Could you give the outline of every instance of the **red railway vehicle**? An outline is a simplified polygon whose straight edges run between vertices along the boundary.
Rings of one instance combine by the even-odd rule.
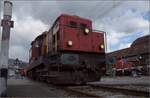
[[[131,69],[133,66],[134,65],[130,62],[124,61],[126,60],[120,59],[122,60],[118,60],[113,66],[116,70],[131,70]]]
[[[115,69],[116,73],[116,75],[131,75],[131,73],[133,66],[134,66],[132,62],[129,62],[123,59],[121,59],[117,61],[115,62],[117,63],[113,64],[113,69]]]
[[[21,76],[26,76],[26,69],[21,69],[20,72]]]
[[[56,84],[67,84],[84,83],[92,81],[96,81],[100,79],[101,75],[100,65],[104,65],[105,63],[105,53],[104,36],[104,32],[102,31],[93,31],[92,28],[92,21],[88,19],[82,18],[81,17],[62,14],[56,20],[52,26],[49,30],[49,31],[43,33],[36,38],[31,44],[30,55],[29,66],[27,71],[27,75],[33,79],[42,80]]]

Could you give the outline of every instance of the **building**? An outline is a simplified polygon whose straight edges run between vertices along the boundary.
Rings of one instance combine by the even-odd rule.
[[[27,63],[26,62],[20,61],[17,57],[14,61],[14,59],[9,59],[8,64],[8,76],[11,77],[19,78],[21,76],[21,72],[25,67],[26,69]]]
[[[144,36],[137,39],[133,42],[129,48],[127,48],[115,51],[107,54],[107,61],[112,61],[110,62],[115,63],[117,60],[124,59],[128,62],[132,62],[133,63],[133,67],[137,67],[144,70],[143,73],[145,74],[149,74],[150,60],[149,58],[150,54],[150,48],[149,50],[150,42],[149,44],[150,39],[150,35],[146,35],[148,36]]]

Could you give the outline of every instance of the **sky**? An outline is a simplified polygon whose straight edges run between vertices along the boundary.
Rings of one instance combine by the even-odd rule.
[[[82,0],[74,1],[65,0],[61,1],[57,0],[58,1],[50,1],[46,0],[42,1],[27,1],[11,0],[13,4],[13,12],[12,19],[14,22],[14,28],[11,29],[10,43],[9,56],[11,58],[18,58],[21,60],[28,62],[29,58],[29,50],[31,46],[30,44],[35,38],[37,36],[50,28],[55,20],[59,15],[63,13],[68,14],[75,15],[86,18],[92,20],[93,24],[93,29],[98,30],[105,31],[107,34],[107,52],[110,52],[129,47],[132,43],[132,42],[138,38],[149,34],[150,11],[149,6],[149,1],[147,0],[143,1],[137,0],[138,1],[131,0],[127,1],[121,0],[112,0],[102,1],[104,0],[86,1]],[[1,1],[0,4],[0,13],[2,19],[3,7],[3,1]],[[0,29],[2,32],[2,27]],[[0,33],[1,36],[1,32]]]

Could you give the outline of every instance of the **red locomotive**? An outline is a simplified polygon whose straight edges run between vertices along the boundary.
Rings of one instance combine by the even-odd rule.
[[[29,65],[27,73],[28,76],[34,79],[41,80],[42,80],[56,84],[65,84],[84,83],[92,81],[96,81],[100,79],[101,75],[101,71],[100,66],[105,64],[105,55],[104,34],[106,34],[102,31],[93,31],[92,28],[92,21],[88,19],[82,18],[81,17],[62,14],[56,20],[50,29],[46,32],[44,32],[35,39],[31,44],[32,46],[30,50],[30,56]]]

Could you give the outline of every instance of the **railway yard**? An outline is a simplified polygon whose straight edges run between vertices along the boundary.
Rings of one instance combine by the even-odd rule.
[[[59,97],[76,98],[81,97],[86,98],[90,97],[103,98],[150,98],[150,36],[148,28],[145,30],[150,19],[146,19],[150,11],[138,14],[144,16],[130,15],[140,17],[140,19],[136,18],[130,18],[132,19],[138,19],[131,22],[136,22],[130,24],[130,19],[121,19],[119,13],[115,20],[114,18],[105,20],[109,25],[105,27],[103,20],[101,21],[90,16],[67,12],[63,11],[54,17],[52,18],[53,13],[49,15],[40,9],[45,8],[49,8],[48,2],[55,3],[50,1],[46,1],[39,7],[42,14],[38,22],[36,19],[32,22],[33,16],[29,17],[29,22],[25,23],[25,26],[20,25],[16,21],[22,19],[15,15],[18,10],[16,6],[20,7],[20,3],[14,1],[4,0],[1,4],[3,4],[3,18],[0,22],[2,28],[2,32],[0,40],[0,97],[20,98],[21,97]],[[110,1],[106,2],[102,1],[98,3],[105,6],[108,4],[112,4],[111,10],[118,7],[126,10],[117,4],[122,4],[130,6],[129,2],[124,3],[124,2],[114,0],[114,4]],[[13,27],[14,28],[13,33],[18,31],[20,35],[11,36],[10,32]],[[51,23],[44,23],[43,19],[48,16]],[[117,19],[120,19],[121,23],[108,23],[111,21],[118,21]],[[39,4],[34,1],[31,1],[33,9],[35,4]],[[14,14],[12,14],[13,3],[15,8]],[[123,20],[126,25],[122,28],[121,26]],[[21,5],[25,7],[19,11],[26,10],[27,6]],[[137,11],[134,9],[130,9],[133,14]],[[79,3],[70,1],[70,4],[77,4]],[[136,30],[128,33],[131,28]],[[23,0],[24,4],[28,4],[29,3]],[[50,8],[49,14],[53,9],[54,8]],[[147,4],[147,1],[140,1]],[[17,26],[13,26],[15,21]],[[116,25],[114,29],[110,27]],[[137,27],[131,27],[137,24]],[[12,44],[16,45],[14,49]],[[23,17],[27,17],[23,13]],[[138,22],[138,20],[142,19],[138,24]],[[23,24],[25,20],[20,22]],[[29,30],[26,26],[30,26]],[[25,35],[21,33],[25,31]],[[85,4],[85,1],[80,3]],[[108,15],[105,12],[101,14],[104,14]],[[142,26],[143,30],[138,25]],[[48,3],[45,6],[44,3]],[[108,9],[106,12],[110,12]],[[98,30],[95,30],[98,26]],[[21,48],[16,48],[21,46]],[[117,11],[120,13],[124,13]]]
[[[142,77],[135,78],[133,77],[122,77],[110,78],[106,77],[102,78],[102,80],[98,82],[94,82],[90,83],[90,82],[85,85],[64,85],[52,85],[47,83],[43,83],[38,81],[34,81],[26,78],[22,79],[9,79],[8,82],[8,97],[89,97],[108,98],[148,98],[149,96],[149,92],[150,88],[149,85],[150,85],[149,81],[149,77],[142,76]]]

